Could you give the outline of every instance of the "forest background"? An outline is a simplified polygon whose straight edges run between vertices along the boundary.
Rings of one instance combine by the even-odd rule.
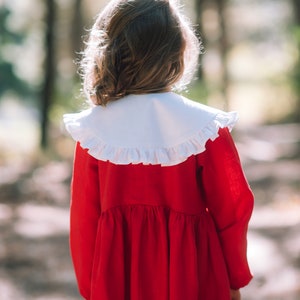
[[[84,46],[83,40],[95,17],[107,1],[79,0],[0,0],[0,245],[0,299],[42,299],[46,300],[79,299],[68,250],[68,218],[69,190],[74,142],[67,135],[62,124],[62,115],[66,112],[74,112],[85,108],[76,63]],[[201,57],[197,78],[185,93],[188,97],[221,109],[239,111],[240,120],[233,134],[239,150],[246,175],[256,196],[255,210],[250,224],[249,241],[249,261],[255,277],[249,286],[243,290],[244,299],[280,299],[291,300],[300,298],[300,103],[300,0],[181,0],[183,8],[194,24],[196,30],[203,41],[204,53]]]

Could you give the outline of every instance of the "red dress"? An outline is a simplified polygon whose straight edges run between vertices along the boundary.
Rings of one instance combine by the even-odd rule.
[[[253,196],[243,173],[237,152],[227,127],[215,122],[216,116],[213,120],[217,135],[207,140],[203,151],[197,150],[181,162],[171,163],[176,160],[173,155],[169,162],[164,164],[134,161],[134,163],[118,163],[93,157],[101,154],[95,154],[92,150],[93,138],[84,131],[84,137],[78,137],[66,122],[69,131],[78,142],[76,147],[72,185],[71,222],[70,243],[73,262],[80,292],[85,299],[100,300],[230,300],[229,288],[237,289],[246,285],[252,278],[248,265],[246,254],[247,242],[246,238],[247,227],[253,206]],[[81,130],[85,121],[81,121],[80,126]]]

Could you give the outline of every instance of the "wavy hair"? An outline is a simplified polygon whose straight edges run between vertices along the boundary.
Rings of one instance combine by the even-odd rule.
[[[96,105],[105,105],[110,101],[116,100],[130,94],[140,94],[162,92],[172,89],[181,90],[190,82],[196,69],[200,50],[200,44],[190,24],[181,13],[177,5],[170,0],[112,0],[99,15],[90,32],[89,38],[80,65],[81,73],[83,80],[83,89],[91,101]]]

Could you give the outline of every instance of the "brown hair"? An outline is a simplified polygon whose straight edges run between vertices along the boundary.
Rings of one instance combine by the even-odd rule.
[[[118,99],[129,94],[139,94],[161,92],[174,88],[180,89],[189,83],[196,68],[199,51],[199,42],[189,24],[179,12],[178,7],[166,0],[115,0],[110,2],[98,17],[90,33],[88,42],[81,63],[84,91],[95,105],[106,105],[107,102]]]

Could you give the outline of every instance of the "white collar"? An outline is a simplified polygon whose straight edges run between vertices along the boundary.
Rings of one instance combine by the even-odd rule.
[[[97,106],[78,113],[64,115],[64,121],[67,130],[76,141],[80,142],[81,146],[87,149],[90,154],[97,159],[119,164],[141,163],[146,164],[159,164],[165,166],[175,165],[184,161],[190,156],[205,151],[205,144],[209,139],[214,140],[218,135],[219,128],[227,127],[231,130],[237,120],[237,112],[227,113],[187,99],[184,97],[171,92],[163,93],[136,95],[130,95],[116,101],[108,103],[107,107]]]

